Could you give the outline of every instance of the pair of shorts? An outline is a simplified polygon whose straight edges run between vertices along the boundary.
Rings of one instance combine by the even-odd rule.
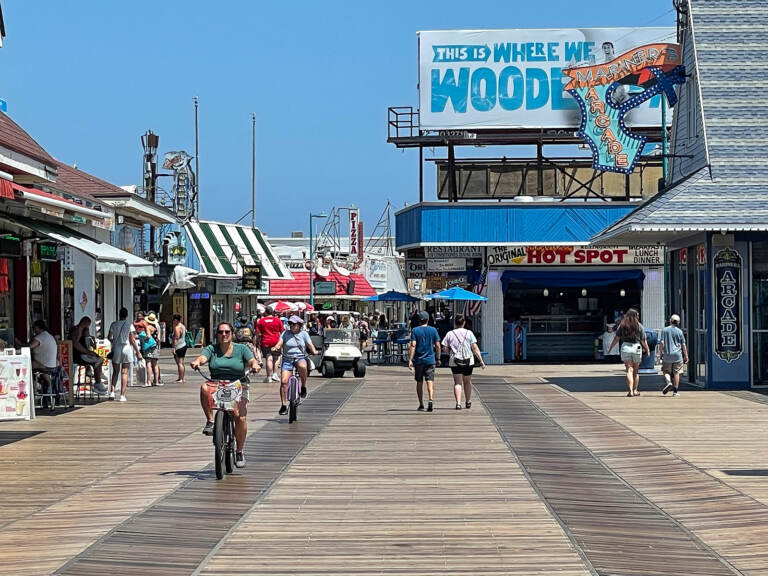
[[[468,376],[472,375],[474,366],[472,365],[467,365],[463,366],[452,366],[451,369],[452,374],[459,374],[464,376]]]
[[[430,381],[434,381],[435,371],[435,365],[433,364],[425,365],[427,364],[416,364],[414,367],[415,375],[415,379],[418,383],[424,380]]]
[[[153,346],[145,351],[143,349],[142,354],[145,359],[158,359],[159,357],[158,347],[157,346]]]
[[[636,364],[640,363],[642,356],[642,347],[640,343],[634,343],[626,342],[621,345],[621,360],[624,362],[631,362]]]
[[[175,350],[174,351],[174,356],[178,358],[184,359],[186,355],[187,350],[187,346],[184,346]]]
[[[78,364],[85,365],[90,365],[95,366],[103,363],[103,359],[101,356],[94,354],[90,353],[88,354],[83,354],[80,356]]]
[[[676,361],[674,362],[662,362],[662,374],[669,374],[671,375],[683,373],[683,367],[684,365],[682,361]]]
[[[284,360],[281,367],[282,371],[289,371],[289,372],[293,370],[293,360],[289,359],[288,360]],[[307,366],[307,362],[306,359],[301,359],[297,361],[298,366]]]
[[[263,357],[266,358],[271,355],[274,360],[275,358],[275,360],[280,357],[281,353],[280,351],[274,351],[273,352],[272,347],[261,347],[261,352]]]

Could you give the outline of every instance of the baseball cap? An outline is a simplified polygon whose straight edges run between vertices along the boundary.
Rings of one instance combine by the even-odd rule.
[[[422,310],[418,312],[418,318],[422,321],[428,321],[429,319],[429,315],[426,311]]]
[[[675,314],[673,314],[672,316],[671,314],[670,321],[672,323],[680,323],[681,319],[679,315]]]
[[[304,323],[303,319],[296,315],[292,315],[288,320],[289,323],[294,324],[302,324]]]

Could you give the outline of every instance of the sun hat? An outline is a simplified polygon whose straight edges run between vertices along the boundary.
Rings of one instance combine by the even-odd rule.
[[[146,318],[147,321],[152,324],[156,324],[158,321],[156,315],[152,312],[147,315]]]
[[[303,319],[296,315],[292,315],[287,321],[291,324],[302,324],[304,323]]]

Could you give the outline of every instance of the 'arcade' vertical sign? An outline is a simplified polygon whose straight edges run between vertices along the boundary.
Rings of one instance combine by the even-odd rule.
[[[715,314],[715,354],[729,364],[740,357],[743,351],[742,345],[741,298],[742,293],[741,280],[742,259],[740,254],[732,249],[726,248],[718,252],[714,259],[714,289],[716,297]]]

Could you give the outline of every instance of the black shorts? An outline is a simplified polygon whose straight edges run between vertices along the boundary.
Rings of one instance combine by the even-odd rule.
[[[271,355],[274,360],[276,360],[280,357],[281,353],[281,351],[274,351],[273,352],[272,347],[261,347],[261,349],[262,355],[264,359]]]
[[[452,374],[460,374],[466,376],[472,375],[473,371],[473,365],[467,365],[465,366],[452,366],[451,368]]]
[[[434,381],[435,369],[435,365],[431,364],[427,365],[418,364],[414,366],[415,376],[415,380],[418,382],[425,380],[430,381]]]
[[[187,346],[185,346],[178,349],[174,350],[174,356],[178,358],[184,359],[186,355],[187,350]]]

